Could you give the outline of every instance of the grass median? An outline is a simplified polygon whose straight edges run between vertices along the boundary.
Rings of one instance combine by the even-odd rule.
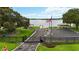
[[[79,44],[69,44],[57,45],[53,48],[49,48],[41,44],[40,44],[37,49],[37,51],[79,51]]]

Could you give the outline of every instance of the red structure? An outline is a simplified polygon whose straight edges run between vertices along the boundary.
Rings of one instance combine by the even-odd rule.
[[[47,23],[49,23],[49,27],[52,27],[52,15],[51,18],[47,20]]]

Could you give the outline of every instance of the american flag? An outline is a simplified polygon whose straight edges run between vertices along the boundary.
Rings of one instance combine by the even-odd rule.
[[[49,23],[52,23],[52,17],[45,22]]]

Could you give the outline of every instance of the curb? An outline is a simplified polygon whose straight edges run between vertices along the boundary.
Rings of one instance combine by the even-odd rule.
[[[14,51],[24,44],[24,42],[22,43],[18,46],[11,51]],[[34,33],[29,37],[24,41],[26,41],[30,39],[36,32],[35,30]]]
[[[70,30],[76,33],[79,33],[79,32],[75,31],[71,29]]]
[[[39,48],[40,43],[38,43],[38,45],[36,47],[35,51],[37,51],[38,46]]]

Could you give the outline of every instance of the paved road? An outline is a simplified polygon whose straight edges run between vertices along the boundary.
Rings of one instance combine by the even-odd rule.
[[[16,51],[35,51],[36,47],[37,47],[38,43],[24,43],[24,44],[15,50]],[[39,41],[39,37],[45,35],[47,31],[44,30],[46,29],[40,29],[35,32],[37,33],[33,35],[33,37],[26,41]]]
[[[54,37],[67,37],[70,36],[68,37],[77,36],[79,37],[79,33],[74,32],[70,30],[66,29],[58,30],[60,29],[53,29],[52,32]]]
[[[49,29],[48,36],[46,37],[42,37],[42,39],[46,42],[50,42],[51,41],[55,43],[59,42],[62,43],[60,42],[64,43],[66,42],[67,43],[79,43],[79,33],[74,32],[68,29],[61,29],[63,30],[58,29],[54,29],[51,31]],[[50,38],[50,34],[51,32],[51,37]],[[51,40],[48,39],[52,38],[51,39]]]

